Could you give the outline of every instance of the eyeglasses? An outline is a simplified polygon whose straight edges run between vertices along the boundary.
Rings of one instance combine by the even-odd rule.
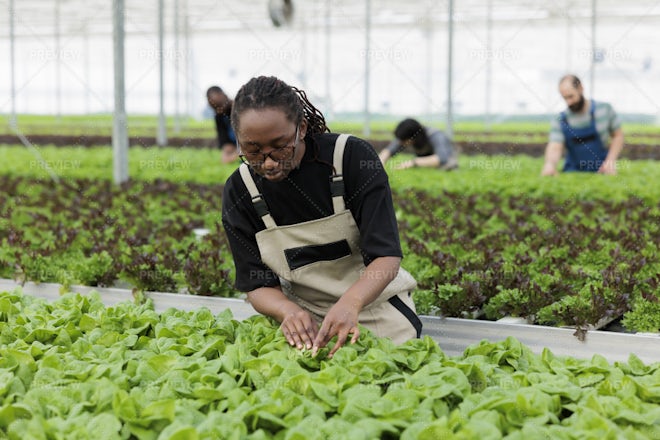
[[[239,158],[244,162],[248,162],[251,164],[263,164],[268,157],[277,163],[295,155],[295,149],[299,140],[299,125],[297,125],[293,143],[281,147],[273,148],[270,152],[266,153],[259,151],[246,151],[244,153],[238,143]],[[290,153],[293,148],[293,154]]]

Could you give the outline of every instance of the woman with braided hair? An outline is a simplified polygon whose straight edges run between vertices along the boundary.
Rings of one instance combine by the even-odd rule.
[[[274,77],[254,77],[240,89],[234,100],[231,116],[240,156],[244,163],[227,179],[223,197],[223,223],[235,262],[237,289],[246,292],[248,300],[257,311],[277,320],[288,342],[300,349],[311,349],[314,355],[333,338],[338,337],[328,354],[330,358],[349,338],[353,344],[360,337],[359,323],[379,336],[392,338],[396,344],[420,336],[421,322],[415,312],[411,291],[417,286],[414,278],[399,266],[402,255],[388,178],[373,147],[362,139],[330,133],[322,113],[309,102],[304,92]]]

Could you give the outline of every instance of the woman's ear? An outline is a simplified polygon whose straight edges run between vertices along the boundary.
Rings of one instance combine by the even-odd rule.
[[[307,132],[308,124],[307,119],[305,119],[304,116],[299,125],[299,137],[300,139],[304,139]]]

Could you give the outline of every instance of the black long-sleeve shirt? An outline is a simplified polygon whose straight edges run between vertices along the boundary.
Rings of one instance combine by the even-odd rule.
[[[360,232],[360,244],[365,266],[380,256],[402,256],[397,224],[387,175],[377,154],[371,145],[362,139],[349,136],[343,159],[343,171],[346,207],[351,211]],[[252,173],[257,187],[263,196],[276,225],[290,225],[333,215],[333,209],[329,178],[333,173],[332,167],[334,144],[338,134],[326,134],[314,136],[315,142],[307,141],[305,153],[299,168],[291,171],[287,178],[280,182],[272,182]],[[261,260],[255,234],[266,227],[257,214],[238,169],[227,180],[224,190],[222,207],[223,223],[234,259],[236,270],[236,289],[247,292],[260,287],[279,285],[279,279]],[[314,160],[317,148],[318,144],[318,159]]]
[[[228,115],[221,113],[215,113],[215,119],[216,128],[218,139],[218,145],[220,149],[227,143],[236,144],[236,138],[232,127],[230,122],[230,118]]]

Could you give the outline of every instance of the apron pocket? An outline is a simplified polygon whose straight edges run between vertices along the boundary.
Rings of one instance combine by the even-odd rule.
[[[317,245],[302,246],[283,250],[290,270],[294,270],[304,266],[310,264],[320,261],[330,261],[339,259],[351,255],[351,250],[347,240],[343,239],[332,243]]]

